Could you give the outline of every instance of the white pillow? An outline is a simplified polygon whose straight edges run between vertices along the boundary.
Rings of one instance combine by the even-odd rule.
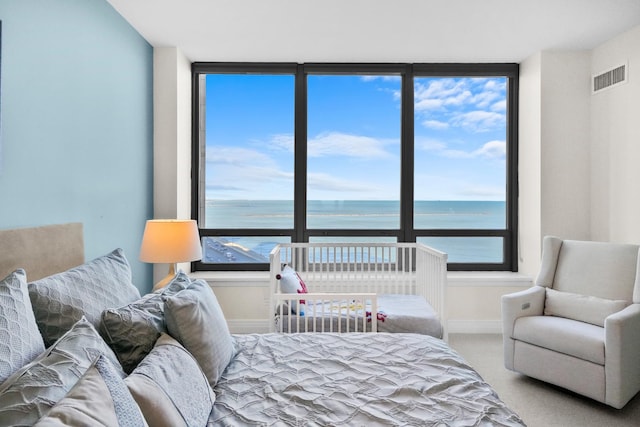
[[[169,334],[184,346],[187,351],[195,358],[209,381],[210,386],[214,387],[229,362],[234,358],[236,353],[235,340],[230,333],[224,315],[215,295],[209,285],[203,280],[199,279],[194,281],[185,289],[173,295],[163,297],[165,304],[165,320]]]
[[[281,273],[275,277],[280,280],[280,289],[281,293],[290,294],[305,294],[309,292],[306,285],[298,273],[288,265],[285,265],[282,269]],[[297,313],[298,309],[298,300],[291,300],[291,307],[292,313]],[[300,304],[305,304],[306,300],[300,300]]]
[[[546,294],[544,314],[554,316],[563,317],[592,324],[603,327],[606,317],[623,309],[629,305],[627,301],[621,300],[613,300],[561,291],[547,288]]]

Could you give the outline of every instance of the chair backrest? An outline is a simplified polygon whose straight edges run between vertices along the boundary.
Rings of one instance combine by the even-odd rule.
[[[542,286],[550,287],[556,290],[616,300],[625,300],[629,302],[636,302],[640,298],[639,255],[639,245],[629,244],[570,240],[564,240],[551,236],[545,236],[543,243],[543,253],[541,269],[535,284]]]

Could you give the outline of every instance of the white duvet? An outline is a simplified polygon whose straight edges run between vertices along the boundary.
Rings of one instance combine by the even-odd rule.
[[[236,335],[238,354],[225,371],[214,389],[216,400],[210,419],[209,426],[377,426],[524,426],[522,420],[502,402],[493,389],[454,351],[441,340],[425,335],[409,334],[367,333],[326,334],[262,334]]]

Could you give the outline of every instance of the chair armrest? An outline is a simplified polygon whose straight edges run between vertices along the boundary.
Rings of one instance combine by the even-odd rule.
[[[546,292],[546,288],[539,286],[533,286],[525,290],[509,294],[503,295],[501,299],[502,313],[503,334],[506,338],[512,336],[515,320],[520,317],[542,315],[544,310],[544,304]]]
[[[605,353],[606,403],[618,408],[624,406],[636,393],[640,387],[640,348],[640,304],[635,303],[630,305],[624,309],[607,317],[605,321]]]

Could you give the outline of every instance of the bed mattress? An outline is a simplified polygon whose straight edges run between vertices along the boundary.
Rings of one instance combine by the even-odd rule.
[[[443,329],[439,317],[433,308],[422,296],[398,294],[382,294],[377,296],[378,311],[377,322],[377,332],[410,333],[416,333],[429,335],[442,339]],[[371,306],[344,309],[346,301],[325,301],[306,306],[305,316],[276,316],[276,331],[281,331],[278,322],[282,321],[282,332],[328,331],[339,332],[363,332],[363,316],[367,316],[366,331],[371,331]],[[349,317],[349,322],[345,321]]]
[[[237,356],[228,366],[214,389],[216,399],[208,426],[246,426],[250,425],[273,426],[381,425],[494,426],[524,426],[522,419],[504,404],[493,389],[454,351],[442,341],[427,335],[378,333],[328,334],[273,334],[234,335],[238,348]]]

